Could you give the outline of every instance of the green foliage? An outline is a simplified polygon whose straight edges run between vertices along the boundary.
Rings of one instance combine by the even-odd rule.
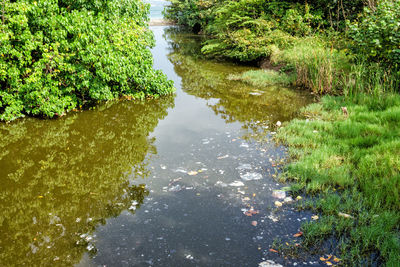
[[[324,97],[321,104],[313,104],[301,112],[308,120],[295,120],[279,130],[278,138],[289,145],[290,153],[296,160],[287,167],[286,179],[295,181],[303,191],[316,197],[309,207],[322,214],[321,221],[303,226],[306,231],[305,240],[310,246],[331,236],[340,237],[343,256],[348,265],[359,265],[373,253],[378,253],[383,261],[387,262],[388,266],[398,261],[400,254],[400,242],[398,235],[400,220],[400,101],[399,95],[388,95],[374,96],[359,94],[353,98],[337,97]],[[341,216],[339,212],[351,215],[351,219]],[[347,107],[348,115],[342,112],[341,107]]]
[[[192,29],[196,28],[200,28],[206,33],[213,37],[212,39],[205,42],[202,50],[204,54],[214,57],[228,58],[243,61],[253,61],[270,56],[272,44],[281,48],[293,45],[294,36],[303,36],[312,33],[312,25],[319,25],[320,21],[320,16],[311,14],[309,6],[296,3],[292,3],[276,1],[249,0],[231,1],[227,0],[223,1],[192,1],[174,0],[166,10],[165,14],[167,18],[176,20],[179,24],[187,26]]]
[[[382,62],[388,65],[400,68],[400,1],[383,1],[377,5],[376,9],[373,10],[366,8],[365,12],[358,22],[351,24],[350,27],[349,35],[353,41],[353,49],[355,53],[359,54],[363,57],[373,61]]]
[[[147,28],[147,20],[148,6],[137,0],[111,1],[71,1],[41,0],[35,1],[21,0],[17,1],[3,0],[0,10],[1,23],[0,28],[0,120],[11,120],[22,117],[26,114],[38,116],[53,117],[83,105],[88,101],[97,100],[109,100],[124,95],[140,98],[167,94],[173,90],[172,84],[161,72],[152,70],[152,57],[148,48],[154,44],[152,34]]]
[[[175,20],[180,25],[184,25],[194,30],[198,31],[204,28],[207,24],[213,17],[212,13],[214,6],[218,4],[219,1],[213,0],[201,0],[203,1],[195,0],[171,0],[168,8],[164,10],[164,17],[168,19]]]

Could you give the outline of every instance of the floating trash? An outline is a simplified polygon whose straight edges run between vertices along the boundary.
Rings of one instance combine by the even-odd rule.
[[[239,170],[251,170],[252,168],[251,164],[245,163],[240,164],[236,169]]]
[[[281,199],[285,199],[286,196],[286,192],[282,190],[274,190],[272,194],[273,197],[276,198]]]
[[[89,244],[86,248],[89,252],[90,251],[94,249],[95,248],[93,244]]]
[[[275,222],[279,221],[278,217],[272,214],[271,213],[268,217],[268,219],[273,220],[271,221]]]
[[[240,175],[241,179],[247,181],[258,180],[262,179],[262,175],[260,173],[252,172],[248,172],[244,174],[242,174]]]
[[[173,171],[176,172],[185,173],[186,175],[187,172],[188,171],[183,168],[180,167],[177,169]]]
[[[164,170],[167,168],[165,165],[160,165],[160,168]]]
[[[271,260],[266,260],[268,261],[264,261],[258,264],[260,265],[257,266],[262,267],[284,267],[280,264],[278,264]]]
[[[189,255],[185,255],[185,258],[191,260],[195,259],[194,258],[192,255],[188,254]]]
[[[221,181],[217,181],[215,184],[215,186],[225,187],[229,186],[227,184]]]
[[[285,197],[284,200],[285,203],[289,203],[293,202],[293,198],[289,196],[287,197]]]
[[[249,148],[249,144],[247,143],[241,143],[240,147]]]
[[[182,188],[179,184],[174,186],[173,186],[168,189],[169,192],[177,192],[182,190]]]
[[[244,183],[240,181],[235,181],[231,183],[230,182],[229,186],[237,187],[244,186]]]

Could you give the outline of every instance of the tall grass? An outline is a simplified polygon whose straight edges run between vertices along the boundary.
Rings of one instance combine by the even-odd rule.
[[[274,51],[270,59],[276,63],[285,63],[294,68],[296,73],[296,80],[295,85],[311,89],[314,93],[323,94],[343,94],[350,97],[362,93],[377,95],[384,93],[388,93],[399,92],[400,80],[400,73],[387,68],[377,63],[369,63],[346,54],[345,50],[338,50],[333,48],[329,48],[328,43],[316,36],[298,39],[292,47],[281,51]]]
[[[305,237],[305,244],[318,244],[330,237],[336,237],[339,241],[339,247],[346,266],[369,266],[385,261],[387,266],[397,266],[400,261],[400,240],[399,236],[400,226],[400,96],[396,94],[369,95],[361,93],[352,97],[339,97],[325,96],[320,103],[310,105],[301,112],[308,120],[295,120],[279,130],[278,139],[289,145],[291,155],[296,161],[288,165],[285,178],[297,182],[293,187],[295,194],[306,193],[313,198],[306,206],[321,214],[319,221],[304,225]],[[346,106],[349,114],[344,114],[340,108]],[[340,215],[344,213],[352,216],[347,218]]]

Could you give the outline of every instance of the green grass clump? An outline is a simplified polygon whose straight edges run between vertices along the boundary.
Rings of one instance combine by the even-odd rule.
[[[273,70],[253,70],[247,71],[242,73],[238,75],[232,75],[228,76],[228,79],[233,80],[239,80],[245,82],[254,86],[264,87],[274,85],[289,85],[293,83],[294,79],[293,75],[289,75],[285,73],[281,73],[277,71]]]
[[[396,266],[400,260],[400,240],[399,236],[400,214],[400,95],[371,95],[359,94],[354,98],[323,96],[321,103],[313,104],[301,111],[306,119],[294,120],[278,131],[278,139],[286,143],[294,160],[287,168],[285,179],[297,182],[295,188],[300,193],[308,193],[313,199],[307,207],[321,213],[321,220],[303,225],[305,232],[305,243],[309,245],[318,243],[330,237],[336,237],[345,263],[352,264],[372,264],[373,261],[382,260],[389,266]],[[342,111],[342,107],[347,107],[348,115]],[[342,214],[349,214],[348,218]]]

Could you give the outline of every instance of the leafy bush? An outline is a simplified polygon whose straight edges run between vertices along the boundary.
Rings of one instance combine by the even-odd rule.
[[[208,21],[212,19],[212,13],[213,9],[218,2],[219,1],[213,0],[205,0],[201,1],[195,0],[171,0],[169,6],[165,9],[163,13],[165,18],[177,21],[178,25],[183,25],[188,27],[195,31],[199,31],[202,29],[204,29],[208,22]]]
[[[109,1],[101,0],[97,1],[47,0],[28,1],[24,0],[12,1],[8,0],[2,2],[0,13],[1,20],[0,29],[0,119],[8,121],[24,116],[25,114],[50,117],[61,115],[67,111],[83,105],[88,101],[97,100],[108,100],[124,95],[140,98],[167,94],[173,90],[172,82],[168,81],[164,75],[152,69],[152,56],[148,48],[154,44],[152,34],[147,28],[147,20],[148,6],[137,0]]]
[[[354,42],[353,48],[354,52],[360,54],[370,60],[383,62],[391,66],[400,66],[400,1],[383,1],[374,9],[366,8],[365,13],[362,17],[359,22],[356,22],[351,25],[349,35]]]

